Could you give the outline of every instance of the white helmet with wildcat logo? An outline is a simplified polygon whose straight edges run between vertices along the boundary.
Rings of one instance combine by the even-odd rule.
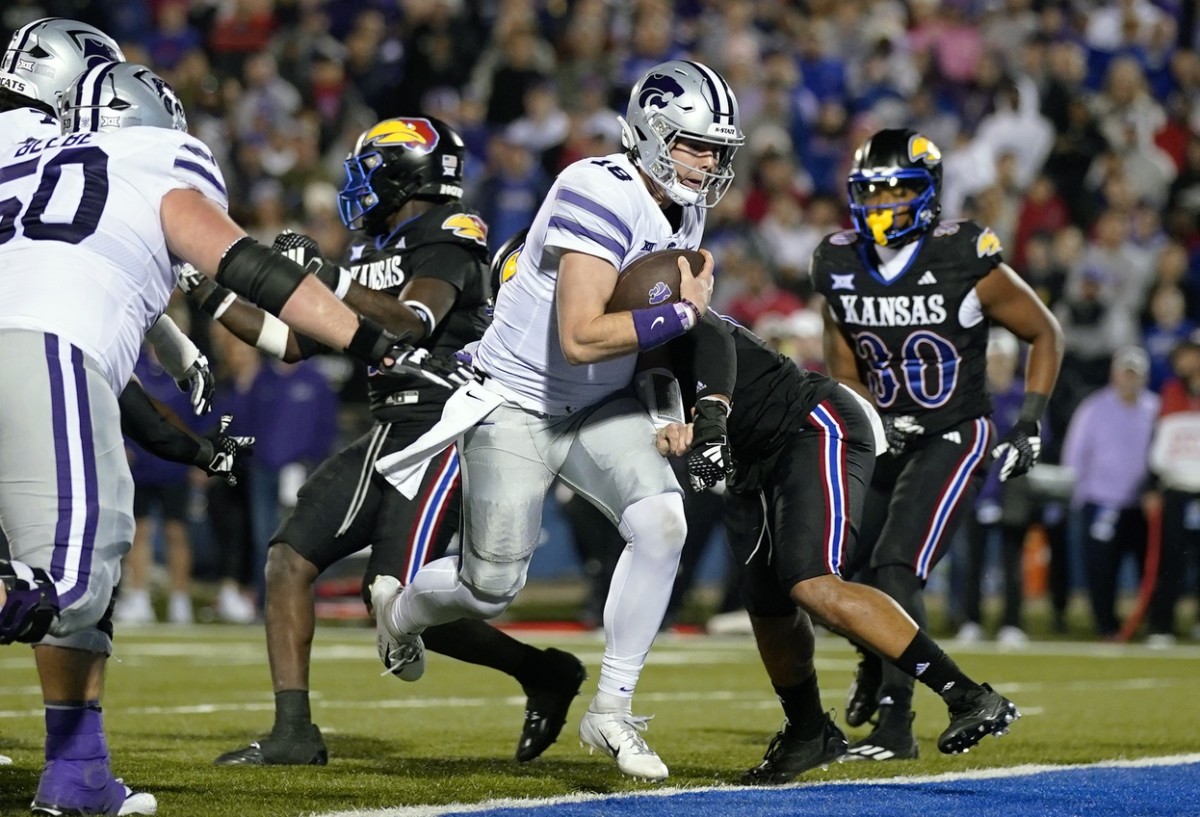
[[[58,97],[58,111],[62,133],[87,132],[106,132],[134,126],[148,126],[187,131],[187,124],[183,106],[168,83],[148,68],[135,63],[107,62],[95,65],[84,72]]]
[[[626,116],[621,122],[623,143],[635,164],[657,183],[668,197],[679,204],[712,207],[720,200],[733,180],[732,157],[745,140],[741,130],[736,96],[718,72],[698,62],[673,60],[652,67],[632,89]],[[679,137],[713,146],[717,161],[716,168],[704,173],[698,190],[682,183],[670,153],[671,147]]]
[[[76,77],[94,64],[112,61],[123,62],[126,58],[116,41],[95,27],[75,20],[51,17],[28,23],[13,34],[8,47],[0,61],[0,86],[53,106],[57,98]]]

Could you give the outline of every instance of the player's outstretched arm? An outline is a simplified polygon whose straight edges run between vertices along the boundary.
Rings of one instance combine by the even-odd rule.
[[[179,287],[198,308],[220,323],[240,340],[286,362],[296,362],[306,357],[295,333],[281,321],[200,272],[192,264],[186,263],[180,266],[178,282]]]
[[[164,196],[160,208],[160,218],[169,249],[175,256],[191,263],[205,275],[246,297],[299,331],[334,348],[344,349],[374,366],[391,353],[397,339],[373,321],[361,320],[329,290],[295,263],[252,240],[221,208],[196,190],[175,188]]]

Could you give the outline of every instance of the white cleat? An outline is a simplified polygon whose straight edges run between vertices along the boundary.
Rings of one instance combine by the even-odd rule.
[[[12,760],[8,757],[0,754],[0,766],[8,765],[12,765]]]
[[[390,674],[404,681],[412,682],[421,678],[425,670],[425,655],[423,641],[418,634],[393,633],[390,623],[390,608],[403,588],[395,577],[380,575],[373,582],[370,591],[372,606],[376,617],[377,647],[379,656],[386,669],[383,675]]]
[[[648,722],[651,716],[634,716],[628,713],[598,713],[587,711],[581,720],[579,730],[581,744],[589,746],[589,753],[598,749],[614,757],[620,770],[627,775],[652,781],[661,781],[668,777],[668,769],[655,752],[649,748],[640,733],[648,728]]]
[[[117,813],[121,815],[157,815],[157,802],[155,796],[146,792],[134,792],[126,785],[126,799]]]

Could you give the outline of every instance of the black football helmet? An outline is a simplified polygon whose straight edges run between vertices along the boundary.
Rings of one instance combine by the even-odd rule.
[[[895,247],[902,246],[916,239],[935,222],[940,212],[940,195],[942,183],[941,151],[928,138],[915,131],[906,129],[886,129],[876,133],[860,146],[855,153],[848,179],[849,208],[856,231],[880,246]],[[909,194],[908,199],[887,204],[868,204],[867,200],[887,190],[902,190]],[[908,224],[902,227],[896,225],[903,214],[911,215]]]
[[[412,198],[438,202],[461,198],[465,155],[464,143],[458,134],[446,124],[432,117],[399,117],[381,121],[364,132],[345,161],[346,180],[339,194],[339,214],[344,224],[351,230],[362,230],[371,235],[384,235],[387,231],[387,218]]]

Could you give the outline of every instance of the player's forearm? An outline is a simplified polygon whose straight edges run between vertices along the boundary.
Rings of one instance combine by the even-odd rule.
[[[637,353],[639,349],[639,339],[631,312],[622,312],[602,315],[578,327],[568,327],[560,325],[560,340],[565,359],[573,366],[599,362]]]
[[[394,296],[365,287],[357,283],[353,283],[344,300],[345,304],[361,314],[374,320],[386,329],[399,336],[410,335],[409,343],[417,344],[426,337],[426,325],[415,312]]]
[[[220,323],[238,339],[286,362],[294,362],[304,359],[295,334],[281,321],[210,279],[205,279],[187,295],[201,310]]]
[[[151,344],[160,363],[168,374],[176,380],[186,379],[189,369],[201,354],[193,342],[183,333],[169,316],[164,313],[146,333],[146,338]]]
[[[1026,394],[1039,394],[1049,396],[1052,392],[1060,370],[1064,351],[1064,341],[1061,329],[1055,320],[1047,321],[1044,327],[1031,341],[1025,381]]]
[[[199,456],[203,441],[182,426],[177,417],[172,421],[173,415],[160,404],[156,404],[136,380],[131,380],[118,398],[121,415],[122,431],[143,449],[163,459],[192,465]]]

